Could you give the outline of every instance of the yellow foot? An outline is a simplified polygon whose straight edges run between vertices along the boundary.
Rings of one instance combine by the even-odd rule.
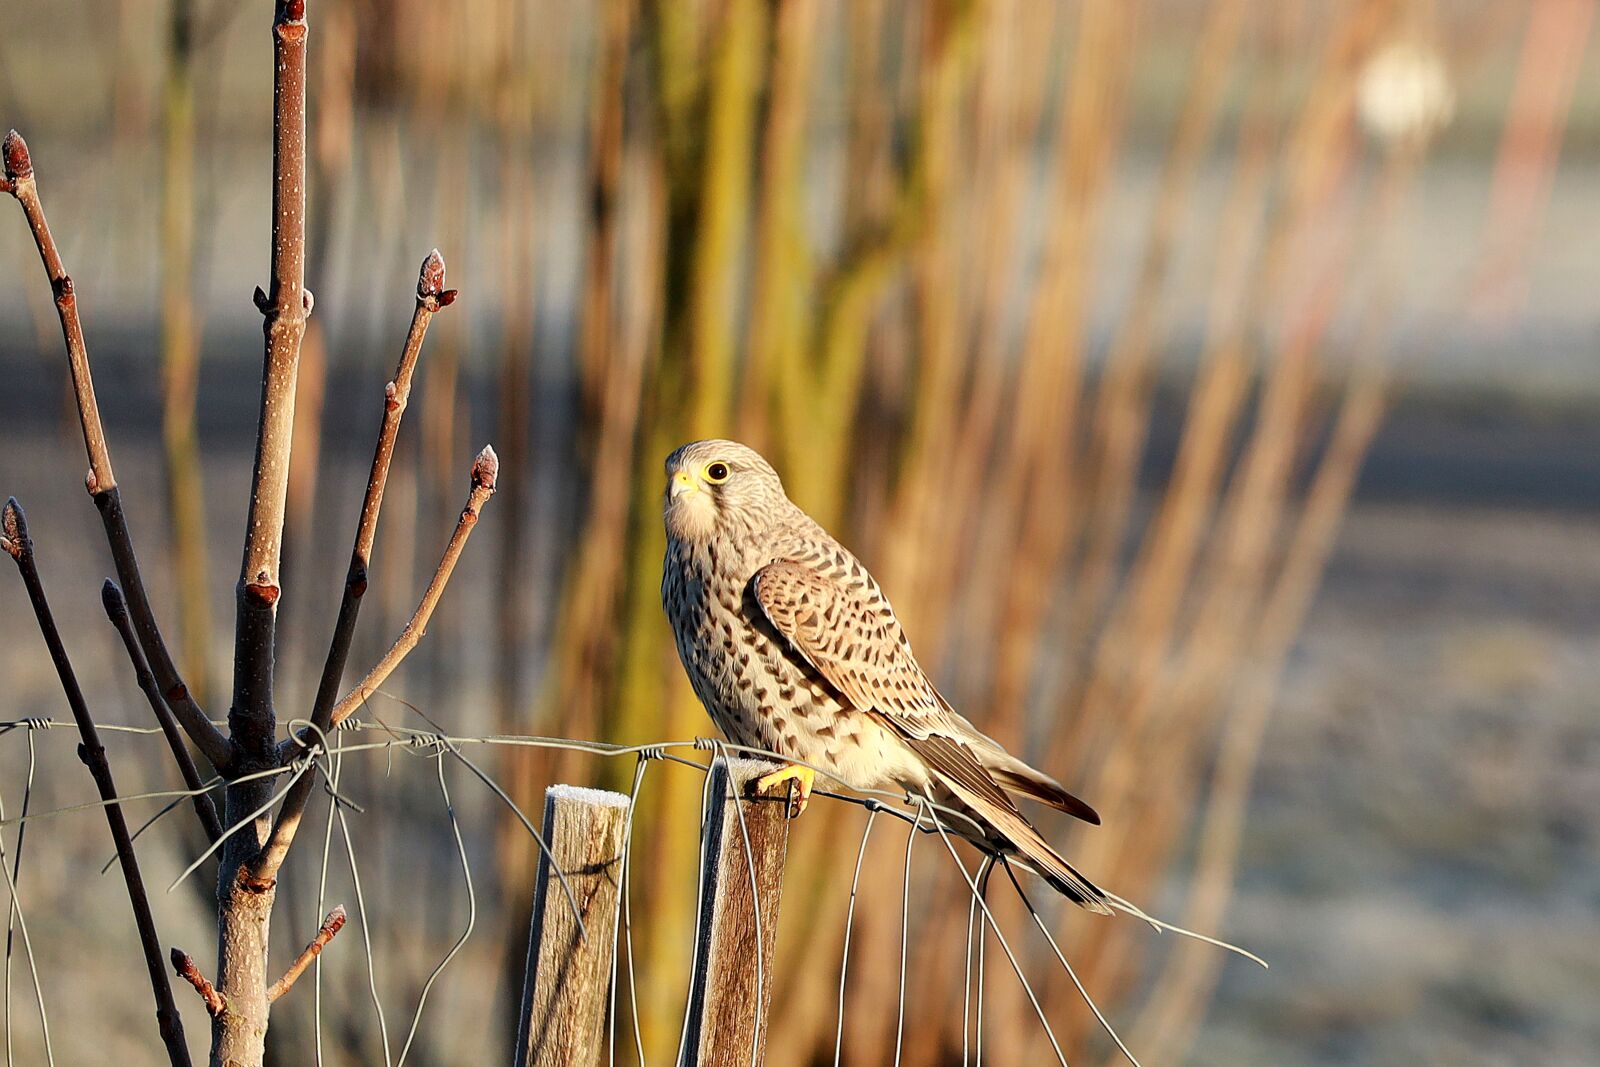
[[[790,817],[795,818],[804,812],[812,792],[816,772],[810,767],[799,765],[789,765],[763,776],[753,783],[754,792],[765,794],[775,792],[787,782],[793,779],[796,787],[791,799]]]

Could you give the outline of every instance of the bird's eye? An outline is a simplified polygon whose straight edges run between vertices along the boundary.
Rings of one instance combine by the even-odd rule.
[[[705,469],[704,475],[706,480],[714,484],[719,484],[726,481],[730,474],[730,469],[726,463],[718,461],[710,463]]]

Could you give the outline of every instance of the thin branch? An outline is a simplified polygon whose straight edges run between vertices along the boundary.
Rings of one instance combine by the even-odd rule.
[[[79,409],[81,429],[90,466],[89,483],[91,492],[112,490],[116,485],[93,385],[82,328],[77,309],[75,288],[65,269],[42,209],[29,150],[25,141],[16,130],[11,130],[0,144],[0,154],[4,158],[5,190],[15,196],[24,212],[52,287],[67,349],[73,386]]]
[[[243,758],[251,764],[269,765],[276,759],[273,667],[276,606],[281,592],[279,574],[292,440],[293,416],[301,344],[313,301],[305,287],[306,49],[305,0],[279,0],[273,24],[275,74],[273,203],[269,292],[255,291],[255,303],[263,315],[264,361],[259,421],[241,567],[237,584],[233,692],[229,715],[230,733]]]
[[[498,473],[498,459],[492,447],[486,445],[473,462],[469,496],[434,574],[411,618],[389,650],[360,683],[334,707],[329,718],[330,729],[336,727],[371,696],[419,642],[479,516],[482,506],[494,492]],[[303,816],[305,800],[293,808],[285,800],[267,840],[257,855],[249,875],[252,884],[259,887],[271,884],[282,864]],[[324,735],[305,728],[285,741],[281,747],[279,760],[287,759],[296,749],[307,747]]]
[[[373,695],[400,663],[419,642],[426,632],[426,627],[478,518],[482,506],[494,492],[498,473],[498,459],[492,447],[486,446],[476,457],[472,470],[469,497],[433,576],[411,618],[387,653],[368,673],[365,678],[339,701],[332,712],[331,725],[336,727]]]
[[[170,950],[170,958],[176,974],[192,985],[204,1002],[209,1016],[216,1017],[225,1011],[225,1001],[212,984],[201,972],[192,957],[181,949],[175,947]]]
[[[172,998],[170,985],[161,958],[159,939],[106,754],[63,645],[39,575],[23,511],[14,498],[7,501],[0,519],[0,547],[16,561],[42,634],[83,740],[78,753],[92,775],[102,800],[110,832],[116,846],[145,957],[157,1009],[158,1027],[173,1067],[188,1067],[190,1060],[180,1017]]]
[[[135,673],[137,685],[145,695],[165,737],[186,787],[196,793],[191,800],[209,841],[214,842],[221,837],[221,824],[214,804],[209,794],[204,792],[205,784],[170,709],[165,704],[139,644],[121,590],[108,578],[102,587],[102,603],[108,617],[122,639]]]
[[[436,248],[423,260],[418,279],[415,309],[394,378],[385,386],[383,412],[340,607],[310,719],[314,733],[321,734],[331,728],[331,716],[351,648],[358,615],[368,583],[368,570],[384,493],[401,419],[408,403],[414,371],[431,317],[456,299],[456,289],[444,290],[445,264]],[[271,839],[252,875],[259,881],[275,879],[313,790],[314,777],[307,775],[288,794],[276,820]],[[287,749],[280,753],[280,760],[289,756]]]
[[[165,645],[146,594],[115,478],[100,416],[73,281],[66,272],[42,208],[30,154],[23,138],[13,129],[0,144],[4,166],[0,189],[15,196],[24,212],[53,291],[69,361],[69,368],[89,465],[86,486],[101,517],[120,583],[125,592],[136,634],[164,698],[190,738],[219,772],[231,766],[232,750],[227,738],[213,725],[189,693]]]
[[[290,990],[300,976],[346,923],[346,912],[343,905],[337,905],[326,917],[314,938],[300,953],[281,978],[268,989],[268,1002],[275,1002]]]

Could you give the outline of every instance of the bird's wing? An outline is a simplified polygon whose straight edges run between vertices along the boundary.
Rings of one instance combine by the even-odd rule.
[[[1097,826],[1101,819],[1094,809],[1047,775],[1026,764],[977,729],[946,702],[917,663],[891,606],[860,567],[835,576],[805,562],[781,558],[758,571],[750,584],[756,605],[777,634],[853,707],[882,716],[901,734],[921,740],[947,735],[964,750],[1004,789],[1030,797]]]
[[[749,584],[757,607],[779,636],[855,708],[914,724],[921,732],[945,717],[946,706],[917,663],[890,606],[866,577],[840,580],[797,560],[780,559],[760,569]]]
[[[931,769],[937,780],[982,817],[1060,891],[1092,910],[1105,909],[1101,892],[1069,866],[1023,817],[1000,783],[1017,775],[1009,767],[990,767],[1000,758],[1021,765],[952,710],[920,669],[889,604],[865,575],[837,578],[796,560],[780,559],[757,571],[749,586],[757,607],[779,636],[854,708],[872,714],[891,730]]]

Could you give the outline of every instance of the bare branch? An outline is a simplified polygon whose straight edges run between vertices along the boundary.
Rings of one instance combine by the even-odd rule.
[[[265,347],[260,412],[242,561],[237,585],[233,696],[229,712],[230,734],[248,765],[269,766],[274,758],[273,666],[276,607],[281,591],[279,576],[300,349],[313,299],[305,289],[306,48],[305,0],[278,0],[273,26],[275,73],[273,208],[269,292],[255,291],[255,302],[262,313]]]
[[[69,368],[89,465],[86,486],[100,514],[120,583],[125,591],[136,634],[164,698],[191,739],[218,771],[227,771],[233,755],[228,740],[212,724],[190,695],[168,652],[147,597],[117,487],[95,395],[93,380],[73,282],[66,272],[43,211],[30,153],[23,138],[13,129],[0,144],[5,176],[0,188],[14,195],[23,209],[53,291],[69,361]]]
[[[469,497],[434,574],[413,615],[389,650],[360,683],[349,692],[334,708],[330,724],[336,727],[371,696],[419,642],[477,520],[482,506],[494,492],[498,473],[498,459],[492,447],[486,445],[473,464]]]
[[[326,917],[314,938],[296,958],[282,977],[269,988],[268,995],[269,1002],[275,1002],[290,990],[303,972],[346,923],[346,913],[343,905],[337,905]]]
[[[215,806],[209,794],[203,792],[204,782],[170,709],[165,704],[139,644],[121,590],[108,578],[102,588],[102,601],[105,612],[121,638],[135,673],[137,685],[145,695],[167,741],[186,787],[194,792],[193,805],[209,841],[214,842],[221,837],[221,826]]]
[[[232,781],[225,791],[224,825],[249,828],[224,839],[218,868],[219,936],[216,984],[228,1008],[213,1024],[211,1062],[263,1063],[270,1012],[265,968],[276,884],[258,885],[249,875],[269,831],[273,790],[265,779],[244,780],[244,775],[279,767],[273,699],[276,618],[300,351],[313,298],[305,288],[307,21],[305,0],[276,0],[272,23],[274,74],[272,212],[269,292],[255,291],[255,303],[263,315],[264,352],[259,421],[242,558],[237,585],[232,697],[227,720],[236,755]]]
[[[454,302],[456,290],[444,290],[445,264],[436,248],[424,259],[419,272],[415,309],[394,377],[385,387],[382,417],[337,620],[311,714],[312,733],[327,732],[349,654],[362,601],[368,582],[368,570],[384,493],[401,419],[408,403],[414,371],[429,323],[436,312]],[[274,825],[273,831],[252,874],[257,883],[272,881],[285,858],[315,783],[309,774],[298,781],[286,797]]]
[[[225,1001],[212,984],[203,974],[191,956],[179,948],[175,947],[170,950],[170,958],[176,974],[190,984],[201,997],[210,1016],[215,1017],[222,1014],[225,1009]]]
[[[324,733],[340,724],[378,688],[420,640],[477,520],[482,506],[494,492],[498,471],[498,459],[492,447],[486,446],[476,457],[471,474],[469,497],[434,574],[410,620],[385,656],[369,671],[365,678],[330,711]],[[306,799],[293,803],[295,793],[291,792],[281,807],[268,840],[260,852],[249,875],[255,885],[272,884],[302,820]],[[281,759],[298,747],[313,745],[319,736],[315,731],[303,730],[283,743]]]
[[[170,985],[161,960],[159,939],[127,825],[120,806],[109,763],[54,620],[39,575],[23,511],[14,498],[7,501],[0,517],[0,547],[16,561],[42,634],[82,738],[78,753],[94,779],[121,865],[142,946],[156,1004],[157,1024],[173,1067],[188,1067],[190,1060],[180,1018],[172,998]]]
[[[116,486],[94,390],[73,282],[66,272],[42,208],[30,153],[25,141],[17,131],[11,130],[0,145],[8,191],[14,195],[22,207],[50,281],[68,352],[72,382],[80,413],[80,425],[90,466],[89,483],[91,493],[111,490]]]

